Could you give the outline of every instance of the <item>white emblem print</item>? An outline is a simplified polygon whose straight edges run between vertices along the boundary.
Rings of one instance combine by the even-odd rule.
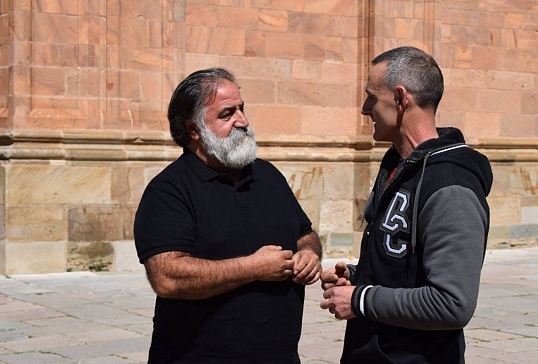
[[[404,190],[400,190],[395,195],[391,202],[381,225],[381,230],[385,232],[383,244],[387,255],[398,258],[404,257],[407,253],[407,242],[399,239],[395,241],[394,235],[400,231],[409,232],[410,228],[410,225],[408,217],[405,212],[409,205],[410,193]]]

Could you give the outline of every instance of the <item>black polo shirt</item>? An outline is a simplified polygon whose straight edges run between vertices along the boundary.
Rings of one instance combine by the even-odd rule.
[[[225,174],[218,173],[207,166],[187,148],[183,155],[167,167],[149,183],[142,197],[135,219],[135,241],[140,261],[159,253],[170,251],[184,251],[205,259],[222,259],[250,255],[264,245],[280,245],[284,249],[297,250],[297,239],[311,231],[311,223],[301,208],[282,174],[269,162],[259,159],[244,168],[241,180],[236,184]],[[281,282],[253,282],[237,289],[210,299],[194,301],[173,300],[157,297],[154,320],[154,330],[150,352],[150,363],[298,363],[297,347],[301,330],[304,295],[304,287],[289,279]]]

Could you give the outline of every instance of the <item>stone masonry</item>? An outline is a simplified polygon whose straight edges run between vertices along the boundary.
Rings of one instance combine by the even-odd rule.
[[[259,156],[273,162],[283,173],[323,240],[327,255],[357,255],[360,245],[362,210],[386,144],[371,141],[372,123],[360,114],[370,59],[394,46],[412,45],[426,50],[438,60],[445,76],[445,95],[438,111],[438,126],[458,126],[464,133],[470,145],[489,156],[494,169],[494,185],[489,200],[492,212],[491,240],[493,245],[538,238],[538,1],[477,0],[450,2],[435,0],[107,0],[0,0],[0,274],[55,272],[70,270],[140,270],[133,246],[133,217],[145,186],[156,173],[182,153],[170,140],[165,110],[174,87],[191,71],[212,66],[227,67],[236,74],[246,103],[246,113],[258,138]]]

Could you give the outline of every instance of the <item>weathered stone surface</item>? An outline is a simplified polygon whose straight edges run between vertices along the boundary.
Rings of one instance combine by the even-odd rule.
[[[117,241],[113,242],[114,254],[113,266],[113,270],[121,272],[126,271],[144,271],[144,267],[139,261],[137,255],[136,249],[133,241]]]
[[[66,205],[54,205],[24,205],[8,206],[6,210],[6,236],[9,242],[54,241],[67,240],[67,222]]]
[[[110,202],[111,169],[106,167],[77,167],[30,165],[21,165],[17,164],[6,168],[6,187],[8,191],[6,202],[11,205],[46,204],[64,204],[105,203]]]
[[[124,226],[127,224],[125,211],[121,206],[111,205],[101,205],[93,204],[70,208],[68,214],[69,219],[68,234],[70,242],[98,242],[107,241],[124,240]],[[127,217],[132,217],[128,213]]]
[[[534,233],[538,205],[537,100],[538,90],[538,35],[531,25],[536,23],[538,8],[529,1],[500,2],[486,1],[481,8],[470,2],[374,2],[342,0],[313,1],[265,0],[248,1],[133,1],[122,7],[119,1],[0,1],[0,125],[2,129],[0,183],[0,271],[23,260],[24,249],[7,252],[12,244],[40,242],[113,243],[131,240],[134,213],[145,186],[164,166],[181,154],[181,149],[162,142],[163,133],[169,139],[166,112],[171,93],[182,79],[195,70],[216,66],[226,67],[236,73],[246,105],[246,112],[257,135],[272,141],[260,147],[260,154],[276,162],[323,238],[330,244],[333,234],[350,234],[356,250],[361,231],[362,212],[385,148],[342,140],[372,137],[372,122],[360,114],[370,59],[385,50],[400,45],[414,45],[433,54],[445,74],[445,93],[437,115],[439,125],[460,127],[471,146],[479,146],[494,162],[494,184],[489,198],[492,214],[492,236],[511,238]]]
[[[5,244],[5,274],[34,273],[66,272],[66,241],[45,242],[47,241],[34,241],[32,242],[9,242]]]
[[[352,202],[351,200],[338,200],[332,201],[324,201],[321,206],[320,219],[320,233],[330,233],[328,232],[340,233],[350,231],[349,227],[352,226],[353,213]]]

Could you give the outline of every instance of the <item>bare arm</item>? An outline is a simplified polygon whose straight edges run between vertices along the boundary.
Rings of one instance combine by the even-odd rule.
[[[187,253],[181,252],[165,252],[148,258],[144,263],[151,286],[158,295],[165,298],[192,300],[204,299],[209,298],[234,289],[245,284],[258,280],[267,281],[278,281],[287,279],[293,271],[292,251],[284,250],[278,246],[264,246],[250,256],[219,260],[211,260],[196,258]]]
[[[308,285],[317,281],[320,277],[322,269],[321,267],[322,251],[321,243],[318,235],[313,231],[299,239],[297,243],[297,253],[292,257],[295,263],[294,270],[294,282]]]

